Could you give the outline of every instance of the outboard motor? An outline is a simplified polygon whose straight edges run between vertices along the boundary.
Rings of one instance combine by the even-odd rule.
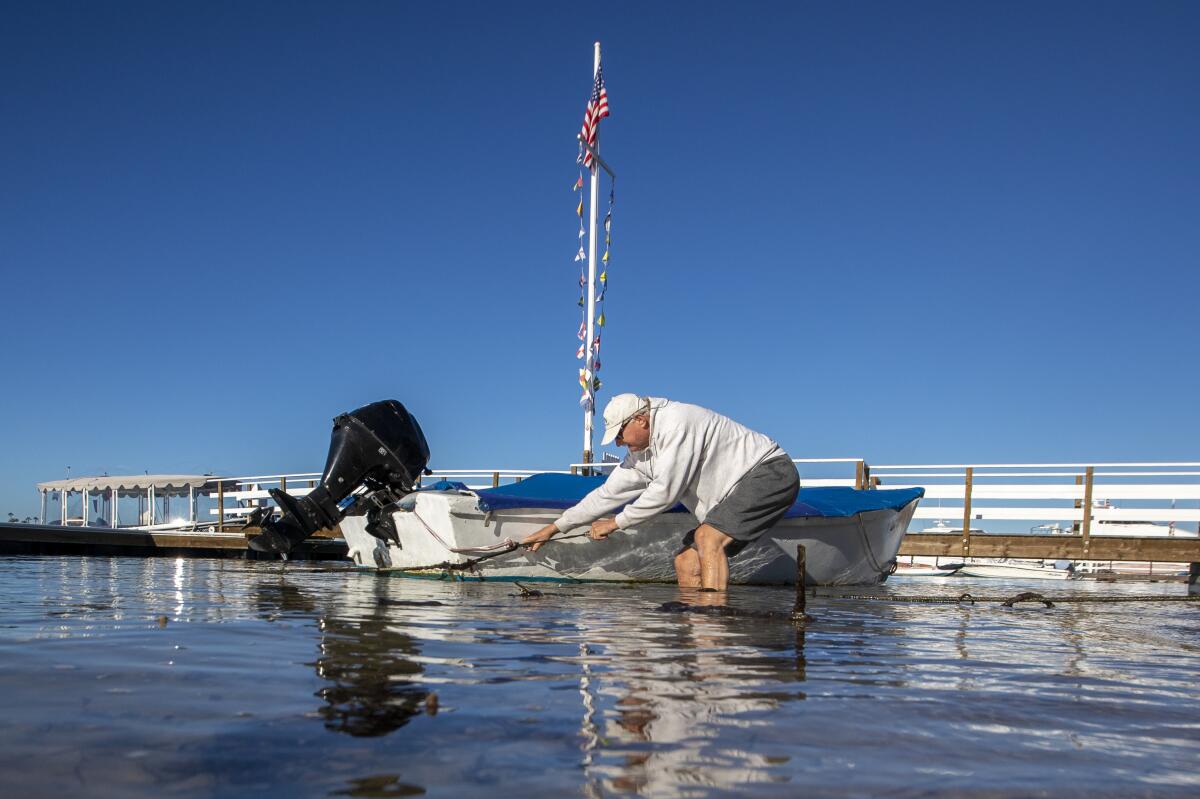
[[[414,489],[429,460],[429,449],[422,431],[414,417],[397,400],[383,400],[335,417],[327,461],[319,485],[301,499],[278,489],[270,489],[270,495],[283,513],[279,518],[268,516],[260,520],[262,533],[250,539],[249,546],[257,551],[286,554],[297,544],[320,530],[335,526],[348,514],[366,514],[367,530],[374,536],[399,543],[392,518],[395,502]],[[366,492],[354,495],[361,486]]]

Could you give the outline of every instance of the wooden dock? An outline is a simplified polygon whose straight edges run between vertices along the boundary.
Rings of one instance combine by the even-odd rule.
[[[267,555],[248,549],[247,540],[258,530],[212,533],[206,532],[158,531],[100,527],[0,523],[0,555],[68,555],[157,557],[194,557],[278,560],[278,555]],[[312,538],[302,543],[289,557],[293,559],[306,560],[344,559],[347,551],[345,541],[339,538]]]
[[[1200,563],[1200,538],[1092,536],[1086,542],[1082,535],[1009,535],[989,533],[974,533],[968,536],[940,533],[907,533],[901,546],[899,555],[993,558],[1029,558],[1053,560],[1137,561]]]

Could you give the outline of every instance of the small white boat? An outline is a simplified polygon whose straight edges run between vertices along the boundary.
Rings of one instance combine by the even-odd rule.
[[[942,557],[920,556],[905,556],[899,560],[895,575],[900,576],[941,576],[954,575],[984,578],[1024,578],[1064,580],[1073,576],[1071,569],[1059,569],[1054,563],[1030,559],[970,558],[965,560]],[[954,535],[961,538],[963,527],[952,527],[939,519],[933,526],[923,529],[921,533]],[[970,528],[971,535],[983,534],[983,530]]]
[[[673,561],[685,534],[699,524],[682,506],[637,528],[618,531],[602,541],[590,541],[583,528],[565,532],[534,554],[517,545],[518,541],[547,524],[602,482],[603,478],[546,473],[503,488],[472,491],[461,485],[438,485],[443,490],[422,490],[407,495],[392,514],[397,540],[387,541],[369,534],[367,517],[349,515],[340,523],[352,561],[364,568],[436,573],[454,570],[483,577],[520,580],[675,581]],[[887,578],[923,489],[863,490],[836,487],[803,489],[788,515],[774,528],[730,560],[730,584],[795,584],[797,543],[806,545],[806,585],[844,585],[880,583]]]
[[[1073,562],[1077,575],[1100,576],[1117,574],[1150,578],[1185,575],[1189,569],[1187,562],[1112,561],[1078,560]],[[1149,521],[1114,519],[1096,519],[1090,527],[1090,536],[1117,536],[1135,538],[1198,538],[1200,532],[1178,527],[1174,524],[1161,524]],[[1055,535],[1078,535],[1078,531],[1070,527],[1057,524],[1035,526],[1030,532]],[[1117,509],[1107,500],[1099,500],[1093,503],[1093,511],[1111,511]]]
[[[1067,580],[1073,576],[1072,570],[1060,569],[1053,564],[1035,560],[1013,559],[981,559],[967,561],[956,571],[959,575],[972,577],[993,578]]]
[[[907,564],[900,562],[893,574],[897,577],[945,577],[952,576],[958,573],[961,563],[959,562],[943,567],[918,564]]]

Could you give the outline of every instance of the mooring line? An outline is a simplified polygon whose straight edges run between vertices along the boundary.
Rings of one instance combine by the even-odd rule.
[[[951,604],[1000,603],[1010,607],[1017,602],[1027,601],[1063,603],[1110,603],[1133,602],[1191,602],[1200,601],[1200,594],[1166,595],[1044,595],[1033,592],[1025,592],[1014,596],[988,595],[977,596],[967,593],[956,596],[934,595],[883,595],[861,594],[819,594],[814,591],[811,598],[910,603]]]
[[[430,571],[442,571],[448,573],[460,571],[476,574],[476,565],[493,558],[509,554],[521,548],[521,544],[510,539],[488,548],[469,548],[460,550],[451,548],[438,536],[434,533],[434,537],[446,548],[451,552],[457,554],[462,554],[469,551],[486,551],[491,548],[497,550],[457,563],[446,561],[437,564],[400,567],[399,571],[413,572]],[[582,532],[560,536],[551,540],[555,542],[586,536],[588,532]],[[432,533],[434,532],[418,516],[419,521]],[[562,575],[568,579],[579,582],[568,575]],[[553,571],[558,571],[551,567],[545,566]]]

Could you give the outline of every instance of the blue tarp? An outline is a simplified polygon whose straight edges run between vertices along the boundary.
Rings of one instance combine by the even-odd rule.
[[[418,491],[470,491],[469,487],[464,483],[457,481],[449,481],[443,479],[427,486],[422,486]]]
[[[603,483],[604,476],[590,477],[562,474],[543,473],[532,476],[518,483],[477,491],[480,509],[486,512],[515,508],[539,508],[566,509],[577,503],[589,492]],[[785,518],[808,517],[847,517],[864,511],[888,509],[898,510],[924,494],[924,488],[859,490],[846,487],[801,488],[800,494]],[[686,510],[679,504],[670,512],[680,512]]]

